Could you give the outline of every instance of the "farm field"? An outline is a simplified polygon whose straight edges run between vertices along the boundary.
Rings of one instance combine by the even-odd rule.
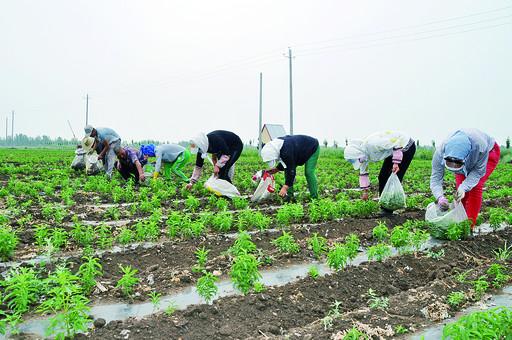
[[[322,150],[317,169],[321,199],[309,200],[303,169],[299,168],[295,185],[296,201],[287,204],[276,196],[261,204],[251,203],[249,197],[257,186],[251,179],[254,172],[264,167],[255,150],[244,152],[237,164],[234,183],[243,196],[230,200],[211,195],[202,185],[211,171],[207,164],[202,180],[189,192],[172,182],[160,179],[139,187],[123,181],[117,173],[111,182],[101,175],[89,177],[68,168],[74,156],[73,150],[0,150],[0,302],[0,333],[23,338],[47,336],[104,339],[243,339],[247,338],[310,339],[408,338],[455,315],[465,308],[480,304],[510,285],[512,272],[512,165],[501,163],[487,182],[480,221],[473,235],[465,235],[467,225],[453,225],[442,242],[430,239],[431,227],[424,221],[425,207],[434,200],[429,191],[430,155],[428,150],[419,151],[404,180],[408,208],[382,217],[377,200],[361,201],[358,189],[358,173],[343,159],[341,150],[330,149]],[[370,166],[371,187],[375,193],[380,163]],[[448,193],[454,190],[453,176],[446,180]],[[285,182],[280,173],[275,180],[277,189]],[[150,305],[149,312],[137,311],[137,305]],[[191,292],[189,299],[177,300],[182,292]],[[113,311],[134,310],[118,318]]]

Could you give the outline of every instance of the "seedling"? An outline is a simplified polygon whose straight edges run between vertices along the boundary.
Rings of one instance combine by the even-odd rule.
[[[135,276],[139,270],[133,268],[129,265],[125,266],[119,265],[119,267],[122,271],[123,275],[116,285],[116,288],[120,288],[125,296],[130,297],[132,296],[134,286],[139,283],[139,279]]]
[[[364,333],[358,329],[354,326],[344,334],[343,339],[344,340],[366,340],[370,338]]]
[[[18,238],[15,233],[10,227],[4,226],[0,226],[0,260],[6,260],[11,258],[18,243]]]
[[[196,266],[192,269],[194,270],[192,271],[199,272],[205,269],[206,264],[209,251],[203,246],[202,248],[198,248],[195,253],[196,258],[197,262]]]
[[[41,282],[36,273],[33,269],[24,267],[9,270],[6,280],[0,283],[3,288],[4,297],[3,295],[3,300],[12,311],[20,315],[28,311],[30,306],[38,300],[38,295],[41,288]]]
[[[236,256],[247,253],[252,253],[256,251],[256,245],[252,242],[251,237],[251,235],[246,232],[242,232],[240,233],[239,233],[237,238],[234,243],[233,246],[230,247],[228,251],[231,255]]]
[[[314,279],[316,279],[319,275],[319,271],[317,267],[315,266],[311,266],[308,271],[309,276]]]
[[[341,269],[345,268],[349,261],[347,248],[344,244],[334,243],[327,255],[327,265],[331,268],[337,271]]]
[[[279,237],[273,241],[271,242],[275,245],[276,245],[280,252],[285,253],[292,254],[297,253],[301,250],[299,246],[295,241],[293,237],[290,233],[283,231],[282,236]]]
[[[332,328],[335,319],[339,318],[341,315],[340,309],[341,305],[341,302],[335,300],[327,314],[322,320],[324,326],[324,330],[328,330]]]
[[[354,260],[357,255],[360,244],[360,241],[356,234],[350,234],[349,235],[345,237],[345,244],[346,254],[349,260]]]
[[[473,288],[474,288],[477,300],[479,300],[483,295],[489,288],[489,284],[486,279],[488,278],[484,275],[485,276],[480,276],[477,280],[473,281]]]
[[[499,248],[496,250],[494,252],[496,259],[500,261],[505,261],[509,260],[512,256],[512,245],[508,246],[507,245],[507,241],[505,241],[503,248]]]
[[[151,302],[153,305],[154,309],[158,309],[159,305],[160,305],[161,293],[158,293],[154,291],[153,291],[147,295],[150,297]]]
[[[263,283],[259,282],[255,282],[254,286],[253,287],[253,291],[256,293],[261,293],[265,291],[266,289],[265,285]]]
[[[436,251],[431,250],[427,251],[427,257],[431,258],[435,260],[439,260],[445,256],[445,253],[444,249],[440,249],[440,250],[436,252]]]
[[[450,306],[454,308],[457,307],[463,302],[465,298],[465,294],[463,292],[459,291],[455,292],[453,292],[449,294],[447,298],[447,302]]]
[[[462,283],[466,283],[466,280],[468,276],[473,270],[474,269],[470,269],[470,270],[465,271],[458,274],[457,274],[455,278],[456,278],[457,282]]]
[[[384,243],[379,243],[379,244],[372,246],[368,248],[368,260],[376,259],[376,260],[380,262],[391,255],[391,247],[388,245]]]
[[[398,249],[398,252],[401,254],[408,252],[412,236],[408,228],[405,228],[401,226],[396,226],[392,231],[391,233],[390,240],[392,246]]]
[[[370,288],[368,291],[368,295],[369,299],[368,302],[369,306],[371,309],[375,309],[386,310],[389,306],[389,298],[385,297],[382,297],[378,296],[374,290]]]
[[[397,335],[405,334],[409,332],[409,329],[405,327],[402,325],[397,325],[394,330]]]
[[[213,298],[217,293],[218,289],[215,283],[219,279],[210,272],[204,272],[203,277],[199,278],[196,285],[196,289],[199,295],[209,304]]]
[[[232,226],[233,222],[233,217],[231,213],[227,212],[222,212],[218,213],[213,217],[212,224],[213,228],[221,232],[226,232],[230,230]]]
[[[373,228],[372,234],[375,239],[376,239],[380,242],[384,241],[385,239],[389,237],[389,232],[388,228],[384,222],[379,222],[377,226]]]
[[[240,290],[243,294],[247,294],[254,285],[262,277],[258,270],[258,266],[259,264],[255,256],[251,254],[244,254],[242,253],[235,258],[232,265],[230,275],[232,280],[235,287]]]
[[[512,309],[509,307],[498,307],[485,311],[478,311],[462,317],[457,321],[446,325],[443,329],[443,339],[507,339],[510,335],[510,325],[512,322]]]
[[[120,232],[117,238],[118,242],[124,245],[131,243],[135,241],[135,232],[131,229],[128,227],[123,227]]]
[[[164,311],[167,316],[172,316],[177,309],[177,306],[175,302],[171,301]]]
[[[90,293],[96,285],[96,277],[102,275],[102,267],[100,263],[98,258],[94,258],[91,256],[83,257],[84,263],[80,266],[77,274],[80,279],[83,288],[85,293]]]
[[[314,233],[312,237],[308,239],[308,249],[312,249],[314,255],[318,260],[327,250],[327,242],[326,238],[319,236],[318,237],[318,233]]]

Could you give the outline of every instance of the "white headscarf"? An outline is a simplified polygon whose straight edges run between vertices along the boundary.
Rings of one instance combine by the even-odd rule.
[[[208,156],[209,141],[207,135],[202,132],[197,135],[191,140],[191,143],[195,144],[201,153],[201,157],[204,159],[208,159],[212,165],[213,163],[212,158]]]
[[[280,159],[280,151],[284,143],[284,139],[275,139],[265,144],[261,151],[261,156],[263,161],[269,163],[272,167],[271,162],[275,162],[274,163],[278,161],[282,164],[284,168],[286,168],[286,164]]]
[[[352,164],[355,170],[359,169],[361,166],[361,160],[368,158],[365,151],[364,142],[361,140],[351,140],[347,146],[344,150],[344,158]]]

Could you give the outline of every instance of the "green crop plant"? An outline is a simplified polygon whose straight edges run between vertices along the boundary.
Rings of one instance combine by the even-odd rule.
[[[140,280],[136,276],[139,270],[133,268],[129,265],[125,266],[119,265],[123,275],[116,284],[116,288],[121,288],[121,290],[125,296],[129,297],[132,295],[134,286],[138,284]]]
[[[328,330],[332,328],[334,323],[334,320],[340,317],[341,317],[341,312],[340,310],[341,306],[341,302],[335,300],[327,314],[322,320],[322,322],[324,326],[324,330]]]
[[[84,225],[76,221],[73,225],[72,229],[70,232],[71,238],[80,246],[84,247],[92,245],[95,238],[95,232],[93,227],[88,225]]]
[[[251,227],[254,227],[262,231],[267,229],[270,225],[271,221],[271,218],[258,211],[244,210],[238,213],[238,214],[236,223],[239,231],[247,230]]]
[[[104,217],[108,219],[117,220],[119,220],[121,216],[121,213],[118,207],[117,206],[113,206],[108,208],[107,208],[104,214]]]
[[[254,255],[250,254],[239,254],[234,260],[231,267],[230,275],[235,288],[239,289],[243,294],[247,294],[254,285],[254,284],[260,280],[261,276],[258,270],[259,263]]]
[[[161,231],[160,230],[157,223],[148,219],[140,221],[135,224],[135,237],[137,241],[153,241],[157,240],[160,236]]]
[[[345,237],[345,244],[346,254],[349,260],[354,260],[357,255],[359,247],[360,247],[360,241],[357,235],[352,233]]]
[[[228,202],[227,200],[222,198],[218,198],[216,202],[215,201],[215,205],[219,212],[220,211],[226,211],[228,207]]]
[[[103,223],[102,223],[95,228],[95,232],[97,236],[96,241],[96,245],[101,249],[107,249],[112,247],[114,239],[113,239],[111,227]]]
[[[376,245],[372,246],[368,248],[368,260],[376,259],[376,260],[380,262],[391,255],[391,247],[388,245],[384,243],[379,243]]]
[[[497,249],[493,252],[497,260],[502,261],[506,261],[512,258],[512,245],[508,246],[507,245],[507,241],[505,241],[503,248],[499,248]]]
[[[395,334],[398,335],[407,334],[409,331],[409,329],[402,325],[396,325],[394,329]]]
[[[458,321],[447,324],[443,329],[443,339],[509,339],[512,332],[512,308],[503,306],[483,311],[477,311],[461,317]]]
[[[218,289],[214,282],[218,282],[218,277],[209,272],[204,272],[203,277],[199,278],[196,285],[196,289],[199,295],[209,304],[217,293]]]
[[[62,310],[53,317],[51,317],[48,329],[46,331],[46,336],[53,336],[58,340],[62,340],[72,338],[77,334],[81,332],[85,332],[88,328],[88,324],[90,323],[89,314],[90,308],[86,305],[90,302],[85,296],[78,294],[70,296],[69,303],[61,309]]]
[[[382,297],[376,294],[376,292],[371,288],[370,288],[367,293],[369,300],[368,299],[368,304],[371,309],[375,309],[386,310],[389,306],[389,298],[385,297]]]
[[[508,219],[508,215],[506,210],[502,208],[491,208],[489,211],[489,223],[491,228],[495,231],[499,228],[500,228],[501,224],[507,221]]]
[[[201,220],[197,220],[195,221],[190,223],[188,226],[189,227],[193,237],[198,237],[205,233],[206,229],[206,227],[202,221]],[[188,228],[185,228],[181,230],[183,235],[183,232]]]
[[[39,225],[35,225],[34,235],[36,242],[36,243],[39,247],[43,247],[47,244],[47,240],[50,236],[50,229],[48,225],[44,224],[37,224]]]
[[[207,259],[209,251],[203,246],[202,248],[198,248],[195,253],[197,263],[195,267],[194,266],[193,271],[199,272],[204,270],[206,266]]]
[[[256,293],[261,293],[265,291],[266,289],[265,285],[263,283],[259,282],[255,282],[253,286],[253,291]]]
[[[346,267],[348,263],[349,259],[348,257],[346,245],[338,243],[334,243],[327,255],[327,265],[332,269],[337,271]]]
[[[447,302],[451,307],[455,308],[459,306],[465,300],[465,296],[464,292],[458,291],[457,292],[453,292],[449,294],[447,298]]]
[[[366,217],[370,216],[379,210],[379,205],[378,203],[371,200],[367,200],[369,201],[359,201],[351,202],[349,207],[348,208],[348,214],[353,217]]]
[[[158,293],[154,291],[152,291],[152,292],[148,294],[148,298],[149,297],[151,302],[153,305],[154,309],[158,309],[158,308],[160,304],[161,297],[161,293]]]
[[[13,312],[21,315],[29,310],[31,305],[38,301],[39,292],[42,287],[42,283],[36,272],[32,268],[20,267],[9,271],[4,281],[0,282],[0,286],[2,286],[4,295],[3,297],[3,301],[9,308]]]
[[[308,205],[308,216],[310,221],[314,223],[321,221],[331,220],[339,216],[337,206],[335,202],[328,198],[323,198],[325,199],[315,200]]]
[[[471,232],[471,223],[469,220],[463,222],[450,224],[446,230],[446,237],[450,240],[454,241],[455,240],[463,239],[469,236]]]
[[[95,258],[91,256],[87,256],[82,259],[83,263],[81,264],[77,273],[78,276],[85,293],[90,293],[96,285],[96,277],[103,275],[102,267],[100,263],[98,258]]]
[[[486,272],[493,280],[492,283],[494,287],[499,288],[504,286],[511,278],[511,276],[507,274],[507,270],[504,266],[500,264],[495,263],[490,266]]]
[[[401,226],[396,226],[392,231],[390,237],[390,244],[398,250],[399,254],[403,254],[408,252],[412,237],[411,233],[408,228]]]
[[[436,252],[437,251],[429,250],[427,252],[427,257],[431,258],[435,260],[439,260],[445,256],[445,252],[444,249],[440,249],[440,250]]]
[[[480,276],[477,280],[473,281],[473,287],[475,291],[476,299],[479,300],[485,293],[489,288],[490,284],[487,282],[487,278],[484,274],[483,276]]]
[[[213,217],[212,224],[213,228],[221,232],[226,232],[230,230],[232,226],[233,222],[233,217],[231,213],[224,211],[219,213],[218,213]]]
[[[53,247],[57,249],[59,249],[63,248],[67,245],[68,239],[68,233],[62,228],[53,228],[51,233],[50,242]]]
[[[18,242],[18,238],[16,234],[10,227],[6,226],[0,226],[0,260],[6,260],[12,257],[17,246]]]
[[[183,224],[186,223],[190,222],[190,217],[175,211],[174,211],[169,214],[169,215],[166,222],[167,228],[167,234],[169,238],[173,238],[177,236],[179,233]]]
[[[325,253],[326,253],[328,249],[327,244],[327,239],[321,236],[318,236],[318,233],[314,233],[308,240],[308,249],[312,249],[314,256],[318,259]]]
[[[135,241],[135,233],[130,227],[126,227],[126,226],[121,228],[119,233],[117,237],[117,241],[122,245],[126,245]]]
[[[276,220],[283,225],[287,225],[291,223],[300,221],[304,215],[303,206],[298,203],[287,203],[278,209],[276,216]]]
[[[199,199],[198,199],[193,196],[189,195],[185,200],[184,203],[186,208],[193,212],[197,210],[199,208],[200,204],[200,203]]]
[[[294,236],[289,233],[285,231],[283,231],[281,236],[271,242],[281,251],[279,252],[291,254],[297,253],[301,250],[300,249],[299,245],[295,242]]]
[[[379,222],[377,226],[373,228],[372,234],[375,239],[379,242],[382,242],[389,237],[389,230],[385,223],[383,222]]]
[[[423,230],[418,229],[413,233],[412,234],[411,243],[414,248],[417,252],[421,250],[421,249],[428,240],[430,236],[428,232]]]
[[[167,307],[165,308],[164,313],[169,317],[173,315],[177,309],[178,308],[175,302],[171,301]]]
[[[469,275],[473,270],[474,269],[469,269],[469,270],[459,273],[455,276],[456,281],[460,283],[466,283],[467,278]]]
[[[319,274],[319,271],[317,267],[315,266],[311,266],[308,271],[308,275],[312,278],[314,279],[318,278]]]
[[[245,209],[247,208],[249,204],[246,198],[240,197],[233,197],[232,199],[233,205],[236,210],[240,210]]]
[[[353,327],[344,333],[343,340],[366,340],[370,339],[367,335],[354,326],[355,327]]]
[[[252,253],[256,251],[256,246],[252,241],[251,235],[246,232],[242,232],[238,234],[237,238],[232,246],[230,247],[228,251],[231,255],[236,256],[247,253]]]

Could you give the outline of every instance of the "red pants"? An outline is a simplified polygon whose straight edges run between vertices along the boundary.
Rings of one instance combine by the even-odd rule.
[[[476,186],[468,192],[466,192],[465,196],[462,201],[464,207],[469,218],[472,222],[472,227],[476,226],[476,220],[480,211],[482,203],[482,194],[484,185],[490,175],[494,170],[498,164],[500,159],[500,146],[496,143],[491,151],[490,150],[486,169],[486,173],[480,180]],[[461,174],[456,174],[456,189],[465,180],[465,176]]]

